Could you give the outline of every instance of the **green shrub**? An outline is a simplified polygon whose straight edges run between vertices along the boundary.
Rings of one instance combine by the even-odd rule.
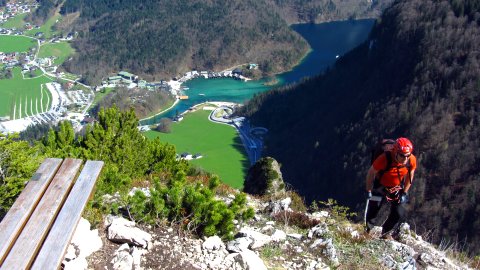
[[[333,199],[328,199],[327,202],[320,201],[319,204],[324,206],[330,213],[333,219],[339,221],[345,221],[350,218],[356,216],[356,213],[350,212],[349,208],[345,206],[338,205],[337,201]]]
[[[138,122],[133,110],[121,112],[117,107],[101,110],[98,115],[98,122],[88,128],[84,136],[76,137],[70,122],[62,122],[58,128],[50,130],[47,137],[43,139],[43,144],[37,144],[32,147],[25,141],[15,141],[13,137],[1,137],[0,144],[0,216],[7,211],[23,188],[24,184],[33,174],[45,156],[64,158],[71,157],[94,160],[103,160],[105,164],[96,186],[94,200],[87,205],[85,216],[95,224],[101,222],[101,213],[119,213],[124,210],[132,220],[142,223],[157,225],[165,221],[175,222],[202,235],[217,235],[227,238],[233,237],[234,219],[242,221],[252,218],[255,212],[246,206],[246,195],[240,192],[229,205],[215,198],[217,188],[222,186],[217,176],[201,175],[205,182],[198,182],[187,181],[187,172],[195,172],[185,160],[176,160],[176,152],[174,146],[162,143],[159,139],[146,140],[137,128]],[[132,197],[127,195],[134,183],[140,183],[144,187],[150,187],[150,196],[138,190]],[[120,193],[120,200],[113,203],[103,203],[103,195]]]
[[[4,218],[3,217],[13,204],[15,200],[23,189],[26,183],[37,169],[45,157],[42,147],[39,145],[30,146],[28,142],[24,141],[19,141],[17,135],[9,136],[0,135],[0,219]]]

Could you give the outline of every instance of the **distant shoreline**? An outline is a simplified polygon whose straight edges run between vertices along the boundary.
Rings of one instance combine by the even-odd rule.
[[[178,103],[180,99],[176,98],[173,104],[168,108],[160,112],[159,112],[152,116],[146,118],[140,119],[138,120],[141,121],[147,120],[153,118],[170,110]]]

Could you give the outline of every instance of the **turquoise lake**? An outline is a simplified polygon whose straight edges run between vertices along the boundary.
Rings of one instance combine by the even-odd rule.
[[[182,113],[192,106],[207,101],[224,101],[240,103],[244,102],[251,98],[254,94],[268,90],[273,87],[296,82],[305,77],[311,77],[319,74],[336,61],[341,56],[366,40],[376,20],[370,19],[364,20],[354,20],[333,22],[318,24],[297,24],[290,27],[304,37],[311,47],[311,51],[303,60],[303,61],[292,70],[277,76],[278,84],[274,86],[267,86],[263,85],[264,81],[249,81],[245,82],[228,78],[214,79],[195,79],[185,82],[182,86],[190,88],[184,92],[190,99],[180,101],[173,109],[149,119],[141,121],[142,124],[151,124],[159,122],[160,118],[167,117],[173,117],[177,112]]]

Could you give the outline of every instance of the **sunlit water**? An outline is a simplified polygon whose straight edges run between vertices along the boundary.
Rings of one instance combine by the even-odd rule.
[[[298,81],[303,78],[318,75],[345,53],[357,46],[366,40],[375,20],[369,19],[367,20],[344,21],[316,24],[302,24],[292,25],[292,29],[296,31],[306,39],[312,49],[299,65],[290,71],[277,76],[278,83],[277,86],[292,83]],[[164,117],[172,117],[178,113],[182,113],[192,106],[207,101],[225,101],[238,103],[242,103],[253,97],[254,94],[265,91],[273,86],[265,86],[263,80],[246,82],[228,78],[210,79],[197,78],[186,82],[182,86],[190,88],[184,92],[190,99],[180,101],[175,107],[168,111],[153,118],[142,121],[142,124],[152,124],[157,122]]]

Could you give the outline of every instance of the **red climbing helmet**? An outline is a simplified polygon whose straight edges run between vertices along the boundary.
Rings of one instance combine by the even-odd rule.
[[[409,139],[405,138],[402,137],[397,139],[394,145],[394,149],[393,149],[395,153],[400,153],[406,156],[411,154],[413,150],[413,145],[411,141]]]

